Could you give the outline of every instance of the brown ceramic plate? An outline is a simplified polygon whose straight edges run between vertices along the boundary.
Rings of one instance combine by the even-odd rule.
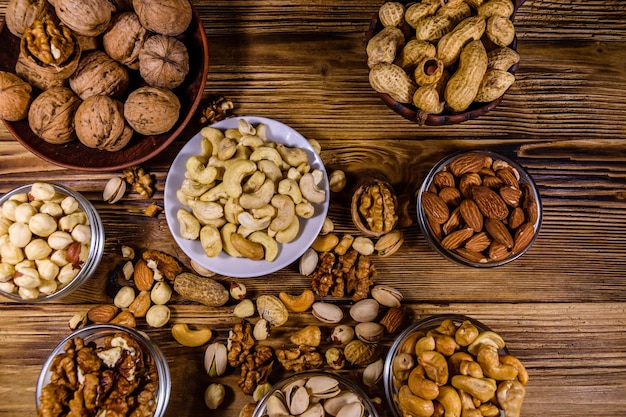
[[[430,114],[426,115],[411,104],[406,104],[398,102],[387,94],[379,93],[378,94],[382,101],[395,112],[408,120],[418,123],[432,126],[457,124],[467,120],[474,119],[491,111],[502,101],[503,96],[489,103],[473,103],[466,111],[458,113],[452,113],[446,110],[442,113],[437,115]],[[375,13],[372,17],[366,36],[366,42],[368,41],[384,27],[379,19],[378,13]],[[512,0],[514,4],[514,11],[511,20],[513,20],[518,9],[526,0]],[[517,35],[509,47],[515,50],[517,49]],[[513,74],[516,72],[518,65],[517,63],[508,70]],[[404,0],[399,0],[406,5],[411,1]]]
[[[126,148],[116,152],[111,152],[89,148],[83,145],[77,140],[61,145],[47,143],[32,132],[26,119],[16,122],[4,121],[5,126],[24,147],[42,159],[59,166],[74,169],[90,171],[118,170],[141,163],[155,156],[167,147],[183,130],[192,118],[200,102],[206,81],[209,61],[208,45],[204,29],[196,10],[194,8],[192,21],[187,31],[177,37],[188,48],[190,70],[184,82],[174,90],[180,101],[181,107],[179,120],[170,131],[159,135],[144,136],[136,133]],[[0,70],[14,73],[19,50],[19,38],[11,34],[3,21],[0,30]],[[140,77],[131,77],[131,90],[141,85]]]

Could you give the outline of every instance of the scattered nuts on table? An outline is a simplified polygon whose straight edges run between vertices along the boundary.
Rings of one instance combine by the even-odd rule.
[[[204,327],[193,329],[191,329],[187,323],[177,323],[172,326],[171,331],[172,335],[177,342],[184,346],[191,347],[196,347],[201,346],[208,342],[212,338],[212,333],[211,329]],[[159,307],[161,305],[155,305],[155,307]]]

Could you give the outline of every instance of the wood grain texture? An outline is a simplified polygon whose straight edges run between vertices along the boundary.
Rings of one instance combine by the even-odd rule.
[[[439,127],[419,126],[404,119],[383,104],[368,83],[364,38],[369,22],[381,1],[330,1],[194,0],[209,41],[209,73],[204,95],[223,94],[234,100],[236,114],[271,117],[289,125],[305,136],[320,140],[326,170],[343,169],[352,182],[362,169],[375,167],[385,174],[398,192],[412,196],[432,165],[448,154],[459,150],[490,149],[516,160],[530,172],[541,194],[544,215],[540,235],[530,251],[514,263],[495,269],[479,270],[456,266],[429,248],[416,223],[405,229],[405,242],[400,251],[388,258],[374,257],[378,273],[377,282],[398,287],[415,318],[441,313],[465,314],[482,321],[505,338],[511,351],[525,362],[531,376],[522,415],[568,417],[622,415],[626,404],[626,144],[626,67],[626,2],[583,0],[525,1],[515,18],[521,60],[515,82],[498,107],[487,115],[458,125]],[[97,272],[83,288],[59,302],[34,305],[0,302],[0,416],[18,417],[35,415],[35,387],[38,374],[49,351],[68,334],[67,322],[74,313],[83,312],[94,304],[112,302],[106,291],[107,274],[122,262],[120,248],[123,243],[139,249],[159,249],[176,256],[188,266],[189,260],[172,239],[164,214],[152,219],[142,213],[151,200],[162,206],[164,182],[175,155],[201,126],[195,121],[160,155],[143,164],[156,180],[156,193],[150,201],[132,192],[114,206],[101,202],[102,189],[112,174],[61,169],[30,154],[0,124],[0,195],[21,184],[42,180],[62,182],[82,193],[93,202],[105,223],[105,255]],[[220,380],[209,378],[202,369],[203,348],[181,348],[166,329],[150,329],[140,320],[140,325],[165,352],[174,379],[168,417],[208,414],[202,394],[211,381],[228,385],[226,403],[213,414],[222,417],[237,417],[242,406],[252,400],[237,388],[238,370],[231,370]],[[211,326],[216,341],[225,341],[236,319],[232,314],[234,302],[220,308],[203,307],[177,298],[172,303],[172,321]],[[299,275],[295,264],[271,275],[245,280],[251,297],[288,289],[294,293],[310,287],[309,279]],[[348,192],[333,195],[329,213],[339,233],[358,234],[350,218]],[[315,321],[309,313],[296,314],[272,336],[272,344],[286,343],[290,332]],[[343,371],[358,380],[361,370],[352,368]],[[347,310],[349,299],[331,299]],[[0,15],[4,15],[8,0],[0,0]],[[382,345],[387,348],[394,339],[388,336]],[[229,277],[216,277],[226,285]],[[415,203],[409,209],[415,219]]]

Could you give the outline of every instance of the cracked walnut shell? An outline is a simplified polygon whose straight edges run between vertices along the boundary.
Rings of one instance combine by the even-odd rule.
[[[161,35],[154,35],[146,40],[138,55],[139,63],[139,70],[142,77],[148,84],[152,86],[173,89],[181,84],[184,80],[189,71],[189,58],[186,46],[180,41],[173,37]]]
[[[0,71],[0,119],[11,121],[18,121],[27,117],[30,104],[33,98],[32,93],[32,87],[27,83],[17,76],[8,72]]]
[[[176,95],[171,91],[167,89],[146,86],[138,89],[130,93],[124,105],[124,116],[132,128],[139,133],[145,135],[157,135],[168,131],[174,126],[178,119],[180,110],[180,102]]]
[[[114,152],[120,150],[126,146],[134,133],[125,120],[123,114],[123,107],[122,103],[110,97],[103,95],[96,95],[88,98],[82,102],[76,111],[75,118],[75,123],[76,133],[81,143],[88,147]]]
[[[396,227],[398,219],[397,206],[398,208],[397,197],[393,188],[386,180],[376,178],[377,173],[374,173],[371,178],[364,177],[361,182],[354,191],[351,203],[351,209],[352,219],[356,227],[365,234],[372,237],[377,237],[382,235],[391,231]]]
[[[28,114],[28,120],[30,127],[37,136],[50,143],[57,144],[65,143],[75,139],[74,118],[76,110],[80,104],[80,100],[70,89],[63,87],[52,87],[42,93],[32,101]]]

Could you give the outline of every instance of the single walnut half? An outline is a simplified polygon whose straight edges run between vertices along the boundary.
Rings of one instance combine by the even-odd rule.
[[[83,0],[79,1],[71,0],[55,0],[54,3],[56,15],[61,21],[71,29],[78,34],[86,36],[97,36],[103,33],[109,25],[113,12],[115,12],[115,6],[107,0]]]
[[[139,65],[138,60],[139,53],[149,32],[141,25],[137,15],[133,12],[123,12],[115,15],[109,27],[103,35],[103,46],[104,50],[110,57],[132,69],[138,69]]]
[[[18,121],[27,117],[30,104],[32,100],[32,87],[27,83],[14,74],[8,72],[0,71],[0,118],[9,121]]]
[[[180,106],[179,98],[171,91],[166,89],[155,87],[142,87],[130,93],[124,105],[124,116],[132,128],[139,133],[145,135],[154,135],[164,133],[170,130],[175,124],[179,118]]]
[[[161,34],[175,36],[184,32],[190,25],[192,18],[192,8],[189,0],[132,0],[133,6],[143,26],[149,30]]]
[[[122,103],[106,95],[96,95],[88,98],[78,107],[74,118],[77,136],[81,143],[89,147],[113,152],[125,148],[134,133],[123,117],[123,107]]]
[[[76,70],[69,79],[70,87],[80,98],[84,100],[91,96],[98,95],[107,95],[113,98],[121,98],[129,87],[129,74],[125,67],[110,57],[104,51],[92,51],[82,56]]]
[[[30,127],[35,134],[47,142],[57,144],[65,143],[75,139],[74,116],[76,110],[80,104],[80,99],[69,89],[65,87],[52,87],[42,93],[32,101],[28,114],[28,120]]]
[[[146,40],[139,54],[139,70],[142,77],[148,84],[152,86],[173,89],[182,83],[189,70],[189,58],[187,48],[182,42],[171,36],[159,35],[154,35]]]
[[[40,19],[45,15],[51,13],[52,9],[47,1],[43,0],[10,0],[7,5],[5,18],[7,27],[11,33],[18,37],[22,37],[25,30],[32,25],[35,20]]]

